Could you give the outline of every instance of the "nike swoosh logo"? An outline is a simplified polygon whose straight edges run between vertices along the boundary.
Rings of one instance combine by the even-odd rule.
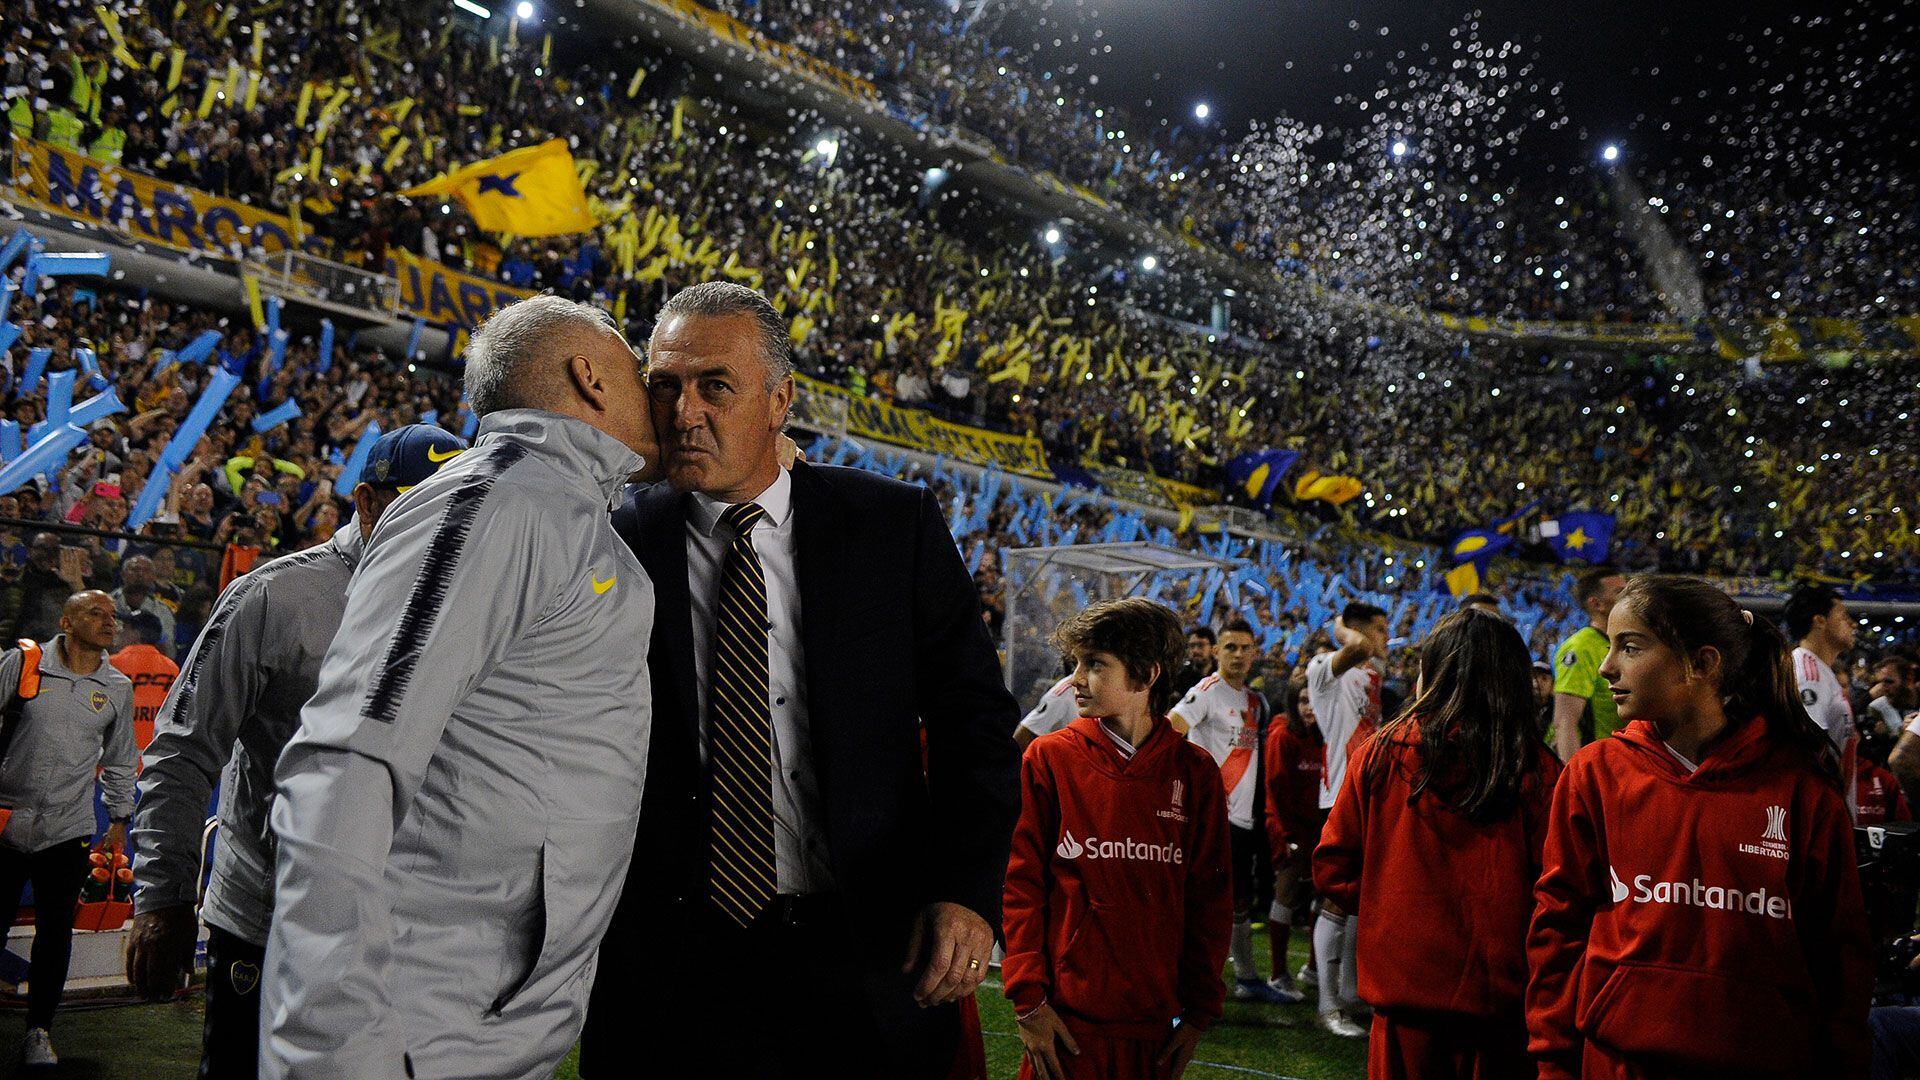
[[[441,454],[429,445],[427,455],[430,461],[436,464],[444,462],[462,453],[463,449],[453,449]]]
[[[596,577],[591,581],[595,594],[603,594],[613,587],[617,580],[617,574],[602,581]]]

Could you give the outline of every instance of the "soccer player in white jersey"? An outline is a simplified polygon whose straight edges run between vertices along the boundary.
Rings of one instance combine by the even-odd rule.
[[[1791,661],[1803,705],[1816,724],[1826,731],[1840,754],[1850,813],[1857,813],[1856,790],[1857,733],[1848,685],[1836,675],[1836,663],[1854,645],[1855,623],[1836,590],[1819,584],[1799,587],[1789,598],[1783,613],[1788,638],[1797,642]]]
[[[1301,998],[1270,986],[1259,973],[1252,946],[1251,916],[1259,893],[1258,867],[1263,864],[1260,851],[1266,840],[1254,807],[1261,774],[1258,764],[1260,726],[1267,709],[1265,700],[1247,684],[1258,651],[1250,625],[1236,618],[1219,631],[1215,651],[1217,670],[1192,687],[1169,714],[1170,723],[1195,743],[1208,751],[1220,768],[1227,804],[1233,872],[1234,920],[1230,951],[1235,975],[1234,998],[1289,1004]]]
[[[1383,609],[1360,601],[1348,603],[1333,627],[1338,650],[1314,656],[1307,668],[1307,692],[1325,740],[1325,765],[1318,805],[1323,811],[1331,808],[1343,782],[1351,744],[1381,724],[1381,673],[1373,662],[1385,658],[1391,620]],[[1323,902],[1313,933],[1319,988],[1317,1021],[1324,1030],[1348,1038],[1365,1037],[1366,1030],[1341,1012],[1342,1002],[1357,1002],[1354,920]]]
[[[1023,750],[1035,738],[1062,729],[1076,718],[1078,712],[1074,695],[1072,675],[1068,675],[1055,683],[1018,725],[1014,734],[1015,741]]]

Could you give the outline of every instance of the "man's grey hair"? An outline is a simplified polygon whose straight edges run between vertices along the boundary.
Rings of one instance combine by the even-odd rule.
[[[514,303],[493,314],[473,335],[467,347],[464,389],[469,406],[477,416],[511,408],[551,408],[556,402],[563,377],[558,365],[563,354],[557,343],[580,331],[620,333],[612,317],[601,308],[551,295],[537,295]]]
[[[793,373],[793,356],[788,323],[761,293],[731,281],[718,280],[701,283],[682,290],[672,296],[660,311],[656,326],[673,316],[729,317],[739,315],[750,315],[755,319],[760,333],[763,356],[768,367],[767,390],[772,391]]]

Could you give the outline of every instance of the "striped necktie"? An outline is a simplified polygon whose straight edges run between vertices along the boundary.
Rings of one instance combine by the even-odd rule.
[[[771,793],[773,766],[769,682],[768,611],[765,578],[750,540],[751,529],[766,517],[765,509],[752,502],[733,505],[722,514],[721,523],[734,533],[721,573],[712,654],[709,716],[712,813],[709,895],[722,912],[743,928],[751,925],[776,891],[774,818]]]

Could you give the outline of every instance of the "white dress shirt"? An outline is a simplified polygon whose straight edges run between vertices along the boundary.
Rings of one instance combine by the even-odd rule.
[[[790,473],[782,468],[771,486],[754,499],[766,516],[752,528],[752,544],[764,574],[770,631],[768,637],[769,706],[772,723],[773,783],[777,888],[780,893],[809,894],[832,890],[808,718],[804,661],[800,635],[802,613],[797,580]],[[710,737],[709,684],[720,577],[733,535],[718,523],[729,505],[696,492],[691,495],[687,524],[687,550],[696,682],[701,721],[701,755],[705,761]]]

